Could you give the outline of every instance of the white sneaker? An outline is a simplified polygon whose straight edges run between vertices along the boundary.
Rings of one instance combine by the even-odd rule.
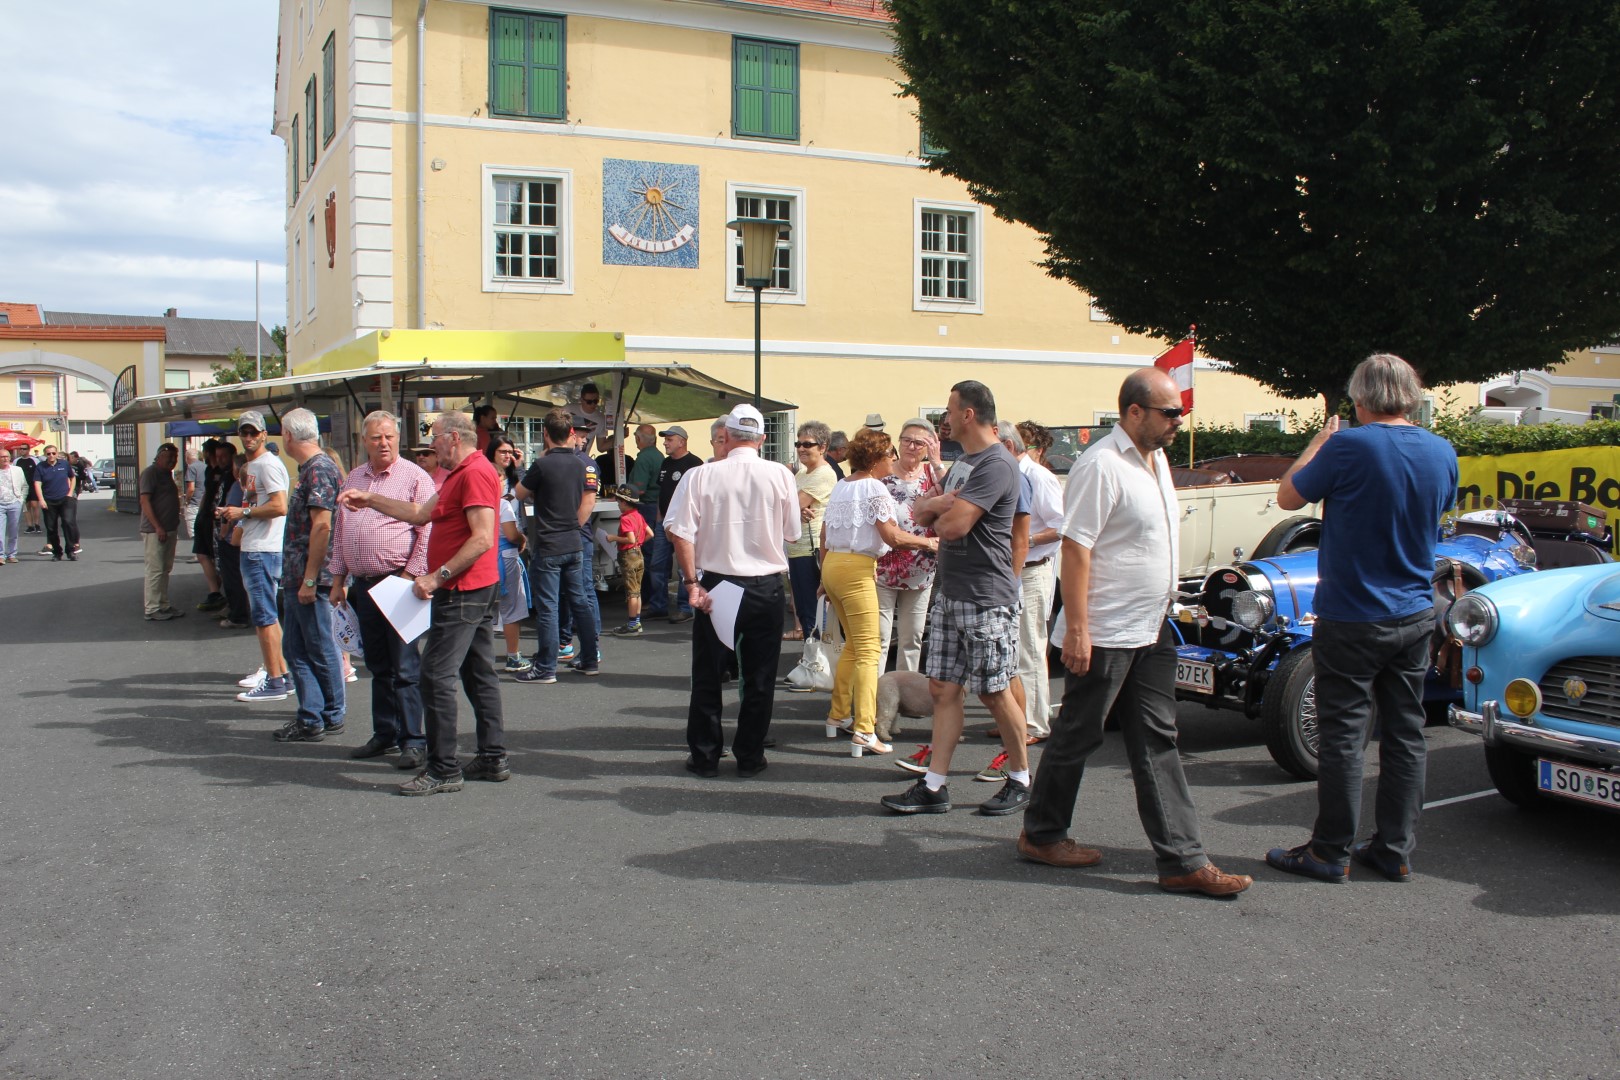
[[[257,687],[265,678],[268,671],[261,665],[255,672],[237,681],[237,685],[244,688],[251,689]]]

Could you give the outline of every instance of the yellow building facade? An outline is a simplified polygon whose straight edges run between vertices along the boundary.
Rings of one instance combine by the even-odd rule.
[[[740,217],[768,217],[787,226],[771,285],[762,292],[762,392],[798,406],[773,424],[777,452],[783,431],[812,418],[852,432],[873,411],[894,422],[944,405],[952,383],[973,377],[992,387],[1002,416],[1064,425],[1106,422],[1122,378],[1166,346],[1122,332],[1080,292],[1043,274],[1037,236],[973,203],[960,183],[929,171],[913,106],[900,96],[889,28],[877,0],[574,0],[496,5],[450,0],[282,0],[276,129],[288,143],[288,357],[295,373],[363,333],[393,329],[623,331],[630,361],[683,360],[739,388],[754,386],[754,297],[741,283],[738,236],[726,223]],[[1319,409],[1319,401],[1287,402],[1255,383],[1200,362],[1195,396],[1199,423],[1241,425]]]

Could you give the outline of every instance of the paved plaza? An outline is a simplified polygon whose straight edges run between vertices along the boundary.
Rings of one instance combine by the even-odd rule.
[[[1408,886],[1357,874],[1346,887],[1287,877],[1263,865],[1267,848],[1304,842],[1314,810],[1314,789],[1282,774],[1241,715],[1182,707],[1183,747],[1210,854],[1223,869],[1256,876],[1252,890],[1229,902],[1159,892],[1117,734],[1095,760],[1082,791],[1075,838],[1105,851],[1100,868],[1068,872],[1016,859],[1018,820],[971,812],[996,786],[953,777],[951,815],[910,820],[883,815],[876,801],[910,782],[887,758],[850,759],[846,741],[823,738],[826,695],[779,694],[768,772],[703,781],[682,771],[690,626],[650,623],[644,639],[605,639],[601,678],[504,687],[513,780],[426,799],[397,798],[390,760],[355,762],[347,754],[369,736],[369,679],[351,685],[347,733],[315,745],[272,742],[294,703],[239,704],[235,681],[258,664],[254,639],[191,610],[205,590],[195,565],[177,565],[173,599],[189,616],[166,625],[141,619],[141,551],[132,517],[109,512],[104,496],[83,505],[84,557],[74,565],[35,557],[0,569],[0,641],[4,641],[3,960],[0,1077],[235,1077],[1612,1077],[1620,1074],[1616,957],[1620,950],[1620,821],[1577,808],[1529,816],[1492,794],[1429,808]],[[1478,739],[1431,728],[1431,803],[1489,790]],[[982,769],[997,745],[974,734],[956,757],[959,770]]]

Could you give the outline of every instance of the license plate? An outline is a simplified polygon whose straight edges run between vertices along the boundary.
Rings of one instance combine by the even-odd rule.
[[[1215,669],[1212,664],[1178,658],[1176,664],[1176,684],[1178,688],[1202,694],[1215,694]]]
[[[1543,791],[1563,797],[1593,803],[1613,809],[1620,809],[1620,775],[1543,759],[1538,761],[1538,787]]]

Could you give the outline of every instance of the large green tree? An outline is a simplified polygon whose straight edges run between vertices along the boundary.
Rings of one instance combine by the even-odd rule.
[[[1026,0],[890,0],[905,84],[938,152],[932,167],[966,181],[974,198],[1039,232],[1047,246],[1046,270],[1088,291],[1124,328],[1173,340],[1196,322],[1200,350],[1292,398],[1323,394],[1334,409],[1353,365],[1373,350],[1398,351],[1434,385],[1555,364],[1565,352],[1611,338],[1620,327],[1620,7],[1614,0]]]

